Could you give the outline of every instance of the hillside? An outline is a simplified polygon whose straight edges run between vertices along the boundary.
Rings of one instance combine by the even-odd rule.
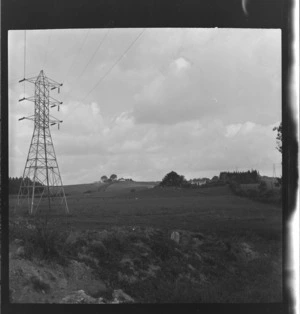
[[[132,190],[132,189],[137,190],[142,190],[154,187],[157,182],[138,182],[132,181],[122,182],[116,181],[111,183],[102,183],[100,182],[87,184],[69,185],[64,185],[65,192],[67,196],[72,196],[80,194],[88,194],[95,193],[100,195],[104,192],[108,192],[116,194],[121,194],[126,193]]]

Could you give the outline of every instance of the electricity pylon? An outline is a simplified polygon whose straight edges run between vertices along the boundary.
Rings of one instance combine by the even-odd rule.
[[[34,121],[34,129],[29,150],[28,155],[23,174],[22,182],[19,191],[17,204],[20,206],[26,201],[28,206],[29,214],[35,214],[37,210],[41,211],[46,208],[50,210],[60,207],[67,213],[69,213],[67,202],[57,161],[50,131],[50,126],[57,124],[59,129],[59,126],[62,121],[51,116],[49,112],[51,107],[57,107],[59,112],[59,107],[62,103],[50,96],[50,90],[58,89],[58,93],[62,85],[46,77],[42,69],[38,76],[18,81],[21,82],[26,81],[35,84],[35,95],[31,97],[19,99],[20,102],[26,100],[34,102],[34,115],[27,117],[23,117],[18,120],[26,119]]]

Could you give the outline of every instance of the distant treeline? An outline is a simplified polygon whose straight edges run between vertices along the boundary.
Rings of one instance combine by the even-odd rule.
[[[250,170],[252,171],[238,172],[239,171],[233,172],[221,172],[219,178],[222,181],[228,183],[234,182],[240,184],[246,184],[257,183],[260,181],[260,177],[259,172],[255,170]]]
[[[9,194],[18,194],[19,192],[20,187],[22,182],[22,177],[19,178],[9,177]],[[26,185],[32,185],[33,182],[28,178],[25,178],[26,182],[25,180]],[[34,184],[38,187],[42,187],[43,185],[41,183],[37,182]],[[39,192],[37,189],[36,192]]]

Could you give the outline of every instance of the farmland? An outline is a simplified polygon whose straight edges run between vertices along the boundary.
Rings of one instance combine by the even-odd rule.
[[[223,233],[237,233],[250,232],[261,234],[267,234],[271,237],[278,238],[281,233],[281,209],[277,206],[255,202],[245,198],[234,196],[227,186],[203,189],[152,188],[155,183],[132,183],[122,182],[106,186],[102,184],[92,184],[72,186],[66,186],[65,190],[70,211],[70,215],[66,217],[57,212],[62,223],[80,229],[96,229],[111,226],[131,226],[140,225],[171,229],[178,228],[199,231]],[[11,200],[11,206],[14,206],[15,198]]]
[[[132,249],[128,247],[124,240],[138,237],[145,245],[150,245],[153,253],[156,249],[146,241],[145,234],[146,230],[158,230],[153,239],[154,243],[159,238],[158,246],[162,245],[162,241],[170,242],[170,236],[173,231],[179,231],[183,238],[186,233],[193,234],[200,234],[208,241],[196,248],[190,244],[185,247],[187,257],[193,251],[205,256],[209,256],[206,262],[193,264],[192,258],[190,264],[200,268],[207,277],[215,269],[211,275],[209,281],[214,284],[207,301],[234,302],[268,302],[281,301],[281,257],[282,211],[280,207],[276,205],[259,203],[246,198],[238,197],[232,193],[228,186],[195,189],[163,188],[156,187],[154,182],[119,182],[111,184],[93,184],[66,186],[65,190],[67,197],[70,214],[66,215],[60,211],[52,214],[56,228],[64,232],[68,230],[86,237],[86,232],[114,232],[120,237],[117,241],[119,249],[113,254],[114,258],[123,250],[128,255]],[[153,291],[149,287],[150,283],[145,280],[141,283],[127,284],[120,285],[135,298],[143,302],[161,302],[160,295],[166,300],[173,300],[177,295],[164,294],[163,282],[158,282],[158,295],[150,296]],[[170,262],[160,261],[156,267],[169,269],[171,261],[181,248],[172,247],[172,243],[163,250],[170,253]],[[111,275],[119,272],[118,268],[108,271],[107,265],[101,266],[107,271],[100,276],[108,276],[108,281],[113,285],[121,283]],[[244,246],[250,258],[241,260],[235,254],[239,254]],[[20,216],[26,217],[26,213],[17,211],[14,215],[12,210],[11,221]],[[188,292],[188,296],[184,302],[201,300]],[[11,196],[10,205],[13,210],[16,198]],[[176,257],[177,262],[184,263],[179,267],[186,267],[183,259]],[[220,272],[224,267],[231,270],[223,271],[225,275],[220,278]],[[223,295],[230,284],[229,295]],[[189,286],[186,291],[197,291]],[[164,279],[172,286],[168,279]],[[112,265],[116,262],[113,258]],[[113,245],[112,250],[117,249]],[[144,288],[144,295],[141,294]],[[246,290],[241,294],[242,289]]]

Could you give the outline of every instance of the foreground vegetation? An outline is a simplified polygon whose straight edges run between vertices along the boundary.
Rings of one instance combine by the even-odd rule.
[[[44,219],[33,221],[22,218],[11,222],[10,242],[12,248],[16,242],[19,247],[10,254],[11,297],[13,302],[26,302],[35,294],[34,302],[60,302],[75,290],[84,290],[97,303],[100,297],[102,303],[112,303],[114,290],[120,289],[130,296],[132,302],[145,303],[194,302],[281,302],[281,247],[280,240],[259,236],[249,230],[242,235],[234,232],[226,237],[221,237],[214,233],[206,233],[183,230],[167,231],[159,228],[131,226],[125,227],[114,227],[96,231],[92,230],[78,231],[73,229],[57,232],[58,221],[52,219],[46,223]],[[85,273],[75,286],[68,275],[75,264],[77,273]],[[90,289],[90,278],[101,283],[101,289]],[[32,271],[32,265],[38,268],[38,274]],[[27,295],[22,294],[25,285],[27,289]],[[64,278],[66,283],[62,284]]]
[[[126,302],[217,302],[279,302],[281,298],[281,208],[276,205],[259,203],[252,200],[234,195],[228,186],[223,186],[200,189],[191,189],[166,187],[162,188],[152,188],[146,183],[125,182],[107,186],[105,190],[93,185],[75,186],[68,189],[68,203],[71,214],[67,216],[60,212],[52,212],[50,216],[29,217],[26,212],[13,211],[15,198],[11,198],[10,233],[10,279],[11,295],[13,302],[117,303],[116,295],[122,291],[129,295]]]

